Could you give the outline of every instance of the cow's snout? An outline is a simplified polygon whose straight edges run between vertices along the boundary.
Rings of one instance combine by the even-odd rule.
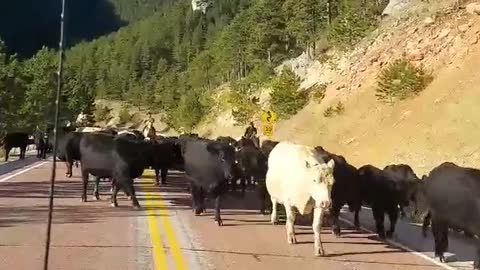
[[[330,200],[326,201],[328,200],[324,200],[320,202],[320,206],[322,209],[326,209],[330,208],[331,204],[331,201]]]

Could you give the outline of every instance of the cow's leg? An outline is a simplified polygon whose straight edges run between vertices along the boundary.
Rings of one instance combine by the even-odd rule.
[[[404,207],[400,205],[399,208],[400,212],[400,216],[401,218],[405,218],[406,217],[406,213]]]
[[[355,209],[354,223],[355,229],[359,230],[361,225],[360,224],[359,215],[360,209],[356,210]]]
[[[132,204],[133,207],[138,209],[141,208],[139,203],[136,197],[135,192],[133,179],[125,179],[125,180],[121,182],[124,183],[124,188],[127,193],[131,196]]]
[[[9,157],[9,154],[12,148],[7,146],[5,148],[4,146],[5,152],[5,162],[7,162]]]
[[[112,189],[111,202],[111,206],[114,207],[118,207],[117,196],[119,187],[117,181],[113,181],[112,184]]]
[[[257,191],[258,197],[260,201],[260,212],[262,215],[266,215],[266,204],[268,201],[268,197],[267,199],[268,192],[266,188],[266,187],[262,181],[259,181],[259,183]]]
[[[206,196],[205,189],[201,187],[199,187],[199,199],[200,213],[206,213],[205,202]]]
[[[384,210],[376,205],[375,204],[372,208],[372,210],[376,225],[377,233],[379,237],[379,238],[384,239],[386,238],[384,228]]]
[[[427,237],[427,229],[431,222],[431,214],[430,210],[424,218],[423,217],[422,229],[422,233],[424,237]]]
[[[396,206],[390,209],[389,209],[388,213],[390,224],[390,230],[387,231],[386,236],[386,237],[390,238],[392,237],[395,230],[395,226],[398,219],[399,214],[399,210]]]
[[[295,221],[296,217],[296,214],[292,207],[288,204],[285,204],[286,216],[286,222],[287,238],[287,242],[290,244],[295,244],[297,243],[295,235],[294,226]]]
[[[25,159],[26,155],[26,146],[22,146],[20,150],[21,150],[20,155],[20,159]]]
[[[218,195],[215,200],[215,222],[216,222],[218,226],[223,226],[223,222],[221,218],[220,212],[221,202],[221,195]]]
[[[129,195],[128,190],[122,187],[123,190],[125,195],[129,201],[130,200],[132,199],[132,198],[130,194]],[[113,192],[113,187],[116,183],[115,179],[113,178],[108,178],[111,183],[111,188],[110,192]]]
[[[82,202],[87,202],[87,189],[88,183],[89,173],[83,170],[82,169],[81,175],[82,173],[82,182],[83,186],[82,193]]]
[[[245,196],[245,191],[247,186],[248,176],[243,176],[239,179],[241,179],[241,197],[244,198]]]
[[[191,190],[192,204],[192,208],[196,216],[200,215],[202,212],[202,210],[200,200],[200,188],[198,187],[192,182],[191,185]]]
[[[335,200],[334,203],[332,205],[331,212],[332,226],[332,230],[333,234],[337,237],[340,237],[341,235],[341,229],[339,223],[339,219],[340,209],[341,209],[343,205],[339,203],[335,203]],[[316,212],[313,214],[315,215]],[[317,211],[316,209],[314,210]]]
[[[325,252],[324,253],[323,245],[321,239],[321,227],[323,216],[323,209],[316,207],[314,210],[314,214],[312,226],[314,233],[314,252],[315,256],[324,256]]]
[[[361,210],[361,206],[362,204],[360,200],[355,200],[349,204],[350,211],[353,212],[354,212],[354,229],[356,230],[360,230],[360,226],[359,213]]]
[[[231,185],[231,192],[236,192],[237,190],[237,182],[239,179],[237,178],[235,178],[230,181]],[[241,182],[241,177],[240,180]]]
[[[277,224],[277,200],[276,200],[273,198],[271,198],[272,207],[271,216],[271,222],[273,225]]]
[[[68,156],[67,154],[66,161],[65,160],[67,168],[66,176],[69,178],[71,178],[73,174],[72,171],[72,169],[74,161],[68,157]]]
[[[157,187],[160,183],[160,176],[159,178],[160,172],[160,168],[155,167],[154,169],[155,173],[155,185],[157,185]]]
[[[477,254],[476,258],[474,262],[474,270],[480,270],[480,244],[477,244]]]
[[[100,177],[95,177],[94,195],[94,199],[96,200],[100,200],[99,193],[99,189]]]
[[[444,252],[447,251],[448,245],[448,225],[444,222],[437,220],[433,218],[431,223],[433,236],[434,236],[435,244],[435,257],[438,257],[441,262],[445,262]]]
[[[166,167],[162,168],[161,169],[161,184],[163,185],[167,184],[166,180],[167,182],[168,168]]]

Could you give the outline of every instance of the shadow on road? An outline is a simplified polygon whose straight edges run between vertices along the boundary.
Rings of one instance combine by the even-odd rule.
[[[4,175],[18,169],[25,167],[34,163],[38,161],[43,161],[35,156],[36,155],[31,153],[31,152],[26,154],[26,158],[22,160],[18,160],[18,155],[10,155],[9,160],[8,162],[4,162],[3,156],[1,159],[0,166],[0,176]]]

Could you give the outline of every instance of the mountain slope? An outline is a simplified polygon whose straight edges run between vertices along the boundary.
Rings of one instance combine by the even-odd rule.
[[[61,1],[53,0],[17,0],[15,1],[3,1],[0,5],[0,39],[4,40],[10,53],[16,53],[28,58],[43,46],[58,48],[60,25]],[[91,40],[115,31],[129,23],[141,20],[153,14],[163,5],[173,2],[172,0],[82,0],[80,1],[66,1],[67,19],[66,37],[68,46],[72,46],[83,40]]]
[[[381,167],[390,163],[408,163],[421,175],[444,161],[451,161],[461,165],[475,166],[480,156],[479,150],[480,146],[477,139],[480,135],[479,124],[477,120],[480,110],[477,105],[480,100],[478,89],[480,82],[480,75],[476,70],[480,62],[480,47],[478,42],[480,31],[480,16],[473,14],[467,14],[465,10],[452,9],[456,1],[445,1],[429,5],[416,1],[398,18],[393,18],[384,22],[381,28],[362,41],[352,53],[333,57],[330,64],[317,61],[313,62],[304,61],[301,57],[287,62],[305,79],[303,85],[307,87],[315,83],[328,83],[325,99],[319,104],[311,102],[296,115],[288,120],[277,123],[274,132],[274,139],[289,140],[310,145],[321,145],[332,151],[343,155],[354,164],[358,166],[369,163]],[[414,57],[413,52],[422,54],[416,64],[422,64],[429,70],[433,72],[434,80],[420,95],[392,105],[380,103],[375,96],[377,77],[381,69],[401,56]],[[227,134],[238,136],[243,130],[229,123],[227,110],[216,123],[210,123],[201,127],[200,131],[213,137]],[[341,115],[326,118],[323,114],[326,108],[340,100],[344,103],[345,112]],[[222,118],[222,126],[217,126]]]

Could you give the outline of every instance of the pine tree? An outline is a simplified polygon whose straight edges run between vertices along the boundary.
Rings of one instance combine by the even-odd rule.
[[[93,126],[95,122],[95,118],[94,114],[95,108],[95,96],[93,95],[89,95],[86,100],[86,102],[85,106],[83,110],[83,114],[85,114],[85,120],[84,125],[89,126]]]

